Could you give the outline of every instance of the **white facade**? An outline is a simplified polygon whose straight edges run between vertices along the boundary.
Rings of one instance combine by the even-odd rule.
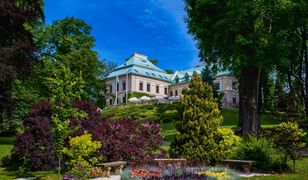
[[[122,75],[124,76],[118,76],[118,83],[115,82],[117,82],[116,78],[108,79],[106,83],[107,83],[107,89],[108,95],[107,102],[105,102],[109,105],[113,105],[117,104],[117,105],[126,103],[126,94],[132,92],[136,92],[145,93],[154,96],[159,96],[166,97],[167,99],[169,92],[169,82],[150,78],[136,75],[128,75],[128,79],[126,81],[126,75]],[[118,98],[117,102],[115,104],[115,96],[119,97]],[[126,91],[126,87],[128,88]],[[116,90],[117,88],[117,92],[116,94]],[[125,83],[128,82],[128,84]],[[112,89],[112,91],[109,90]]]
[[[173,74],[168,74],[151,63],[146,56],[136,53],[135,53],[122,65],[116,68],[107,78],[107,92],[106,105],[119,105],[127,103],[127,95],[133,92],[144,93],[149,96],[157,96],[165,98],[174,97],[178,97],[182,95],[182,90],[187,87],[192,76],[198,74],[200,75],[204,67],[205,66],[201,66],[184,71],[177,71]],[[222,73],[218,73],[214,81],[214,85],[218,87],[219,91],[224,92],[224,96],[222,99],[222,107],[237,107],[239,102],[238,85],[237,81],[234,77],[228,76],[228,73],[224,72]]]

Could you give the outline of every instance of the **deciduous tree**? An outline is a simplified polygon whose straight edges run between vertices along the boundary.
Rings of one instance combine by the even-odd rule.
[[[42,1],[38,0],[1,0],[0,3],[0,69],[0,125],[5,117],[4,113],[10,111],[14,104],[11,99],[11,92],[14,80],[17,78],[24,78],[28,76],[32,69],[32,66],[38,61],[34,53],[36,48],[33,40],[33,36],[29,29],[30,25],[38,21],[43,20],[44,16],[42,10]]]
[[[49,170],[54,168],[57,166],[57,162],[56,157],[54,153],[55,143],[53,139],[51,122],[51,118],[53,111],[51,103],[42,101],[33,106],[31,111],[24,122],[25,130],[23,133],[17,136],[14,147],[11,157],[12,159],[12,163],[21,166],[26,169],[31,170]]]
[[[52,77],[53,73],[46,68],[46,63],[55,67],[64,70],[60,67],[65,67],[70,69],[70,73],[76,77],[81,77],[84,81],[83,90],[87,93],[84,98],[93,100],[95,102],[99,102],[98,106],[103,106],[104,98],[103,94],[105,86],[105,84],[103,80],[105,67],[104,63],[98,59],[98,54],[93,49],[95,40],[93,36],[90,35],[92,27],[80,19],[72,17],[54,21],[51,25],[46,25],[33,31],[35,34],[35,39],[40,48],[39,57],[45,61],[40,67],[44,70],[40,72],[43,79],[44,77]]]
[[[287,29],[289,25],[286,21],[289,15],[285,12],[291,11],[293,4],[288,1],[248,1],[242,0],[238,1],[226,0],[228,1],[210,0],[185,0],[186,4],[187,20],[189,31],[197,41],[200,52],[200,56],[203,61],[221,63],[227,67],[231,67],[233,71],[239,72],[240,114],[242,130],[242,134],[254,133],[258,133],[260,127],[260,123],[258,109],[260,73],[262,68],[270,67],[270,66],[281,63],[286,55],[285,50],[289,45],[286,28]]]

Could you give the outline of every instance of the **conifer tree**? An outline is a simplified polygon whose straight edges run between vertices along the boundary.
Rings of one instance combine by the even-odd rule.
[[[201,74],[201,77],[203,82],[207,82],[211,87],[212,85],[213,95],[213,96],[216,100],[218,104],[219,108],[220,110],[222,105],[222,103],[221,102],[224,95],[224,93],[223,92],[219,92],[219,86],[214,85],[214,77],[216,72],[217,74],[216,70],[212,70],[207,64],[203,70]]]
[[[202,81],[201,76],[194,76],[189,84],[189,88],[183,91],[184,96],[181,97],[180,103],[182,110],[182,121],[177,123],[177,127],[178,133],[174,141],[171,145],[170,155],[174,157],[183,157],[193,163],[215,164],[220,159],[218,154],[219,148],[219,144],[217,141],[217,134],[219,125],[223,122],[223,118],[220,114],[217,103],[213,96],[213,91],[211,86],[207,83]]]

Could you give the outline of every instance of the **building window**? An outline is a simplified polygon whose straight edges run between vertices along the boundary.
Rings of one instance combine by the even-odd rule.
[[[139,85],[139,90],[142,91],[143,91],[143,82],[140,82]]]
[[[150,83],[147,83],[147,92],[150,92],[151,87]]]
[[[214,88],[213,86],[214,89],[219,91],[220,89],[220,83],[214,83]]]
[[[118,82],[116,86],[117,88],[117,93],[119,90],[119,84]]]
[[[178,90],[175,90],[175,96],[178,96]]]
[[[232,101],[233,99],[233,104],[236,104],[237,103],[236,99],[237,100],[234,96],[233,98]]]
[[[125,95],[122,99],[122,103],[125,104],[126,104],[126,97]]]
[[[119,98],[116,98],[117,106],[119,103]]]
[[[112,84],[110,84],[109,88],[109,92],[112,93]]]
[[[123,82],[122,85],[122,90],[125,91],[126,89],[126,82]]]
[[[237,90],[238,89],[237,86],[237,82],[236,81],[232,81],[232,88],[233,90]]]
[[[109,99],[109,105],[110,105],[114,104],[112,103],[112,99]]]
[[[164,94],[167,95],[168,93],[168,88],[166,86],[164,89]]]
[[[159,93],[159,85],[156,85],[156,93]]]
[[[171,96],[173,96],[173,92],[171,90],[170,95]]]

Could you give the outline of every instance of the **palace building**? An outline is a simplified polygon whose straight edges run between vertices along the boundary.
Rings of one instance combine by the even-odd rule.
[[[173,74],[168,74],[163,70],[159,68],[149,61],[147,56],[135,52],[131,57],[127,59],[125,63],[114,69],[114,71],[107,76],[107,91],[108,91],[106,99],[108,105],[119,105],[127,103],[127,96],[129,93],[138,92],[147,94],[162,99],[178,99],[183,89],[188,87],[189,82],[194,75],[200,75],[204,68],[204,66],[200,66],[190,69],[181,71],[177,71]],[[238,90],[237,88],[238,84],[236,78],[232,77],[229,71],[223,71],[225,72],[220,72],[215,75],[214,85],[221,91],[225,93],[222,99],[222,107],[236,107],[238,104]]]

